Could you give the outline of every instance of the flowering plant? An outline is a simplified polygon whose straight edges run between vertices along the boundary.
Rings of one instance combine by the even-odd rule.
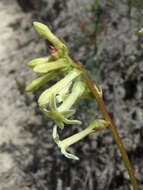
[[[106,109],[104,102],[102,98],[102,90],[100,86],[95,82],[93,83],[88,76],[86,71],[84,67],[80,62],[76,62],[71,59],[68,54],[68,48],[64,42],[58,38],[51,32],[47,26],[43,24],[38,22],[34,22],[34,26],[37,32],[43,36],[50,41],[53,46],[50,47],[50,56],[42,58],[38,58],[33,60],[28,63],[28,66],[33,68],[33,71],[41,76],[33,80],[27,85],[26,90],[27,92],[36,90],[45,84],[49,81],[54,79],[58,76],[64,77],[55,84],[49,88],[44,91],[39,97],[38,102],[40,108],[48,117],[52,118],[55,122],[53,129],[53,138],[55,142],[61,150],[62,153],[68,158],[78,160],[79,158],[72,154],[67,152],[67,148],[71,145],[75,143],[83,138],[88,135],[94,133],[107,127],[109,128],[117,144],[129,173],[134,190],[139,190],[134,174],[133,170],[122,142],[114,125]],[[76,111],[73,107],[76,101],[81,98],[85,98],[96,99],[97,102],[104,118],[105,119],[98,119],[91,122],[87,128],[76,134],[61,141],[58,134],[58,130],[63,130],[65,125],[77,124],[81,124],[81,121],[77,120],[70,119],[70,117],[74,115]]]

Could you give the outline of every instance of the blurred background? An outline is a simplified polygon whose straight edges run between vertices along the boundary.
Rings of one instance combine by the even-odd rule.
[[[108,129],[89,136],[80,142],[72,146],[69,150],[73,153],[80,157],[80,161],[69,160],[63,156],[58,148],[53,141],[52,136],[53,121],[41,113],[37,104],[37,99],[40,92],[26,94],[24,90],[26,84],[35,76],[31,69],[27,67],[27,62],[34,58],[48,55],[48,51],[49,43],[35,32],[32,25],[32,21],[38,21],[48,25],[55,34],[66,41],[70,50],[71,57],[75,60],[81,61],[85,66],[91,76],[92,80],[96,79],[103,89],[105,103],[112,118],[115,123],[135,171],[136,177],[141,190],[143,187],[143,80],[143,36],[138,35],[138,30],[143,27],[143,0],[51,0],[0,0],[0,103],[1,107],[0,112],[0,190],[110,190],[132,190],[132,186],[129,179],[127,171],[124,166],[120,153]],[[97,104],[89,101],[81,101],[77,106],[76,117],[84,122],[79,126],[67,127],[62,134],[63,138],[79,131],[86,127],[90,121],[101,117]]]

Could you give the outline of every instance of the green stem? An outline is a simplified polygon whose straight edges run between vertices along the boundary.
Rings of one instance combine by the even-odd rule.
[[[128,173],[130,177],[131,182],[134,188],[134,190],[139,190],[139,189],[134,173],[134,171],[128,157],[127,153],[121,140],[116,128],[107,111],[106,107],[102,98],[98,93],[96,87],[95,89],[90,79],[87,74],[85,69],[83,67],[81,68],[83,72],[83,76],[86,81],[88,85],[88,86],[92,92],[96,99],[98,103],[100,109],[106,121],[109,121],[111,123],[109,129],[110,127],[110,130],[113,136],[120,151],[126,167],[128,171]]]
[[[104,117],[105,120],[110,122],[110,127],[109,127],[112,134],[119,149],[121,153],[122,157],[124,161],[124,163],[128,171],[128,173],[130,177],[131,182],[134,188],[134,190],[139,190],[139,188],[135,177],[133,168],[129,160],[127,153],[121,140],[117,130],[114,124],[107,111],[106,107],[102,98],[99,94],[97,90],[94,86],[87,73],[83,65],[78,65],[78,67],[82,70],[83,74],[83,76],[89,88],[93,94],[99,106],[101,112]],[[76,64],[75,65],[77,68],[77,64],[73,62],[71,58],[68,58],[68,60],[72,61],[72,65]],[[98,84],[95,82],[97,84],[97,88],[98,88]]]

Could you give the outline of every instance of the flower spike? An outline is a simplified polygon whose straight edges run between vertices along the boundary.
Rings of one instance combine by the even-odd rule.
[[[66,157],[71,159],[78,160],[79,158],[72,154],[67,152],[67,148],[71,145],[75,143],[80,140],[86,136],[109,126],[109,122],[102,120],[96,120],[90,124],[87,128],[80,132],[74,135],[63,140],[60,140],[58,133],[58,129],[64,129],[65,124],[69,125],[74,124],[81,124],[81,121],[71,119],[69,118],[75,114],[76,110],[72,109],[72,106],[76,103],[79,98],[94,98],[93,93],[92,95],[91,91],[89,87],[88,89],[86,83],[82,79],[82,75],[84,75],[84,70],[83,65],[79,62],[74,62],[68,55],[68,51],[67,47],[64,42],[58,38],[51,32],[47,26],[38,22],[33,22],[34,26],[38,33],[39,33],[51,42],[53,46],[50,47],[49,51],[51,55],[47,57],[35,59],[28,63],[28,66],[32,67],[34,71],[38,74],[45,74],[33,80],[26,86],[26,91],[31,91],[36,90],[51,80],[62,74],[65,78],[60,79],[57,83],[52,86],[44,91],[40,96],[38,100],[38,105],[39,103],[40,108],[46,115],[54,120],[56,125],[54,125],[53,130],[53,138],[55,142],[59,147],[61,151]],[[102,95],[102,90],[97,86],[93,86],[101,97]]]
[[[47,39],[52,43],[53,47],[50,48],[50,54],[52,55],[45,60],[45,58],[41,58],[31,61],[28,65],[33,68],[38,74],[43,73],[47,74],[47,72],[52,71],[58,70],[59,74],[63,74],[64,78],[48,89],[42,93],[38,101],[41,110],[42,110],[50,117],[54,119],[56,124],[53,129],[53,136],[54,140],[61,150],[65,157],[72,159],[77,160],[80,158],[72,154],[67,152],[67,148],[71,145],[77,142],[86,136],[93,133],[103,129],[109,126],[112,134],[120,151],[128,171],[134,190],[139,190],[132,166],[129,161],[127,153],[115,127],[107,111],[102,98],[102,91],[101,87],[97,84],[94,85],[90,79],[83,65],[79,62],[72,60],[68,54],[68,49],[64,42],[58,38],[51,32],[47,26],[43,24],[38,22],[33,22],[34,26],[38,33],[39,33]],[[69,120],[68,118],[75,113],[75,110],[70,110],[70,109],[78,98],[89,98],[96,99],[103,116],[107,121],[103,120],[96,120],[90,124],[87,128],[80,132],[74,135],[63,140],[60,140],[58,133],[58,128],[63,129],[65,124],[75,124],[79,122],[75,120]],[[27,91],[31,91],[36,89],[43,85],[50,79],[45,75],[31,82],[26,89]],[[143,29],[139,30],[139,34],[143,34]],[[72,90],[70,89],[71,83],[72,85],[74,80],[74,84]],[[60,106],[55,105],[59,101]],[[65,62],[60,62],[63,58]],[[50,110],[45,109],[49,106]],[[83,82],[80,81],[84,78]],[[51,64],[50,66],[49,61]]]

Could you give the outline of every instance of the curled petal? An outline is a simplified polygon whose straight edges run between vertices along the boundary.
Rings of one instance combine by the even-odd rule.
[[[59,137],[57,130],[57,126],[55,125],[53,128],[53,138],[56,144],[58,144],[60,140]]]
[[[57,126],[55,125],[53,129],[53,138],[55,142],[61,149],[61,151],[64,155],[66,157],[70,159],[78,160],[80,159],[76,156],[67,152],[66,149],[66,148],[62,143],[62,141],[60,141],[59,136],[57,130]]]
[[[79,160],[79,157],[78,157],[73,154],[67,152],[65,148],[61,148],[61,153],[63,153],[65,157],[70,158],[68,159]]]
[[[71,120],[64,118],[64,120],[63,120],[65,124],[81,124],[82,122],[78,120]]]

